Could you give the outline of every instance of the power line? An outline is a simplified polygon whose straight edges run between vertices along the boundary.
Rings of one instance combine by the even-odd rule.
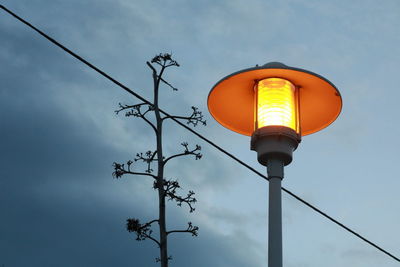
[[[38,33],[45,38],[63,50],[83,63],[120,87],[140,100],[146,103],[151,105],[152,103],[141,96],[126,86],[92,64],[60,43],[28,22],[17,15],[2,5],[0,5],[1,8],[9,14]],[[282,190],[318,213],[332,222],[336,224],[357,237],[384,253],[400,263],[400,259],[374,243],[343,224],[303,199],[287,189],[282,186]],[[160,108],[160,112],[167,116],[170,116],[172,120],[218,150],[245,167],[258,175],[264,179],[268,181],[267,177],[255,169],[224,149],[213,142],[187,126],[178,120],[172,117],[166,112],[161,109]]]

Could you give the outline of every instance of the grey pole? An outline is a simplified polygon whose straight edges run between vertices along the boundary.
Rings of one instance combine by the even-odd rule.
[[[256,151],[258,160],[261,164],[267,167],[267,171],[269,183],[269,201],[268,224],[268,267],[283,267],[282,244],[282,215],[281,192],[281,182],[284,176],[284,166],[288,165],[292,160],[292,155],[301,140],[301,136],[291,129],[287,127],[273,126],[266,126],[256,130],[253,134],[251,140],[251,149]]]
[[[267,171],[269,182],[269,208],[268,217],[269,221],[268,230],[268,267],[283,267],[282,258],[282,217],[281,194],[281,182],[283,178],[284,161],[277,159],[270,159],[267,163]]]

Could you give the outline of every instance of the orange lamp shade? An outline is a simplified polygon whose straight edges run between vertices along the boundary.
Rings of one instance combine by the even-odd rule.
[[[297,115],[297,95],[295,86],[289,81],[279,78],[267,78],[257,82],[256,88],[255,115],[255,130],[267,126],[284,126],[292,129],[297,133],[299,133]]]
[[[234,73],[220,80],[211,90],[208,97],[208,107],[211,114],[220,124],[229,129],[244,135],[251,136],[255,130],[261,127],[271,125],[283,125],[292,129],[302,136],[314,133],[321,130],[331,124],[339,116],[342,106],[342,101],[339,91],[330,81],[319,75],[306,70],[290,67],[278,62],[272,62],[265,65],[247,69]]]

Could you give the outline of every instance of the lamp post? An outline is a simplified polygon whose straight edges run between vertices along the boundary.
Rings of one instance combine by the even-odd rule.
[[[215,120],[228,129],[251,137],[251,150],[257,151],[258,162],[267,167],[267,174],[269,182],[268,267],[282,267],[282,219],[281,196],[281,182],[284,176],[284,166],[290,164],[293,152],[301,141],[301,137],[319,131],[331,124],[338,116],[342,107],[342,101],[339,91],[330,81],[319,75],[306,70],[290,67],[278,62],[272,62],[264,65],[238,71],[221,79],[211,90],[208,97],[208,108]]]

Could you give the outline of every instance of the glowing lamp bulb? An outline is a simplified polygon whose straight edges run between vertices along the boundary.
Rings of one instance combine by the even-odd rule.
[[[256,88],[256,123],[256,129],[258,129],[267,126],[284,126],[292,129],[297,133],[299,133],[298,125],[297,112],[296,88],[292,83],[287,80],[279,78],[269,78],[258,81]]]

